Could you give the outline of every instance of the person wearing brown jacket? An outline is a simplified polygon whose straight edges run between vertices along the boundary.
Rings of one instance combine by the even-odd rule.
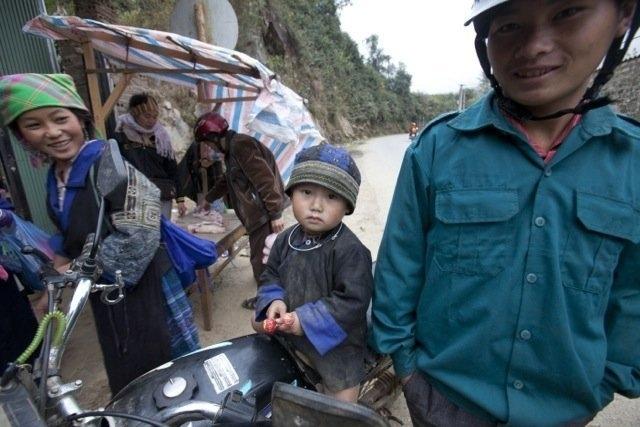
[[[205,196],[206,205],[223,196],[228,194],[231,206],[249,234],[250,260],[256,284],[264,268],[262,261],[262,251],[268,234],[281,232],[284,228],[282,213],[285,206],[285,197],[284,186],[274,157],[270,150],[253,137],[230,130],[227,120],[217,113],[207,112],[197,120],[194,131],[196,141],[206,143],[224,154],[226,170],[223,178]],[[243,307],[253,309],[255,305],[255,297],[243,301]]]

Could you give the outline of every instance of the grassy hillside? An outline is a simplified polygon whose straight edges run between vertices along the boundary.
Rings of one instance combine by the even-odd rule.
[[[377,70],[362,57],[355,42],[345,33],[341,31],[337,8],[333,0],[301,0],[294,2],[286,0],[231,0],[238,14],[242,31],[237,49],[244,51],[264,62],[280,75],[281,79],[309,101],[309,108],[329,138],[335,142],[356,137],[406,130],[410,121],[425,122],[444,111],[455,109],[457,98],[455,94],[435,96],[413,94],[409,91],[411,76],[404,72],[382,72]]]

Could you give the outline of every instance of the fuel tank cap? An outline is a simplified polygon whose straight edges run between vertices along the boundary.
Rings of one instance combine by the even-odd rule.
[[[162,391],[163,389],[163,395],[168,398],[173,398],[178,396],[183,393],[187,386],[187,382],[184,378],[177,376],[179,377],[173,377],[168,380],[164,385]]]
[[[157,382],[153,393],[153,397],[157,408],[161,409],[187,401],[192,399],[198,388],[197,383],[192,373],[183,371],[173,371],[169,377]]]

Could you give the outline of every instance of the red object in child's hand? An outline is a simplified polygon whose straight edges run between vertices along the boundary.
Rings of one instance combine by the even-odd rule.
[[[265,319],[263,322],[263,328],[266,334],[272,335],[275,334],[277,328],[277,324],[275,320],[276,319]]]

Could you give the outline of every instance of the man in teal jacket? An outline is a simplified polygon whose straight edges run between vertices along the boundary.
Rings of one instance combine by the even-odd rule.
[[[471,18],[477,33],[476,50],[494,91],[464,112],[443,116],[426,127],[406,152],[378,256],[373,305],[373,342],[380,352],[391,354],[415,425],[488,425],[505,424],[521,426],[585,425],[618,393],[631,397],[640,396],[640,125],[615,113],[597,93],[619,63],[639,23],[635,0],[476,0]],[[590,77],[605,55],[607,59],[593,83]]]

